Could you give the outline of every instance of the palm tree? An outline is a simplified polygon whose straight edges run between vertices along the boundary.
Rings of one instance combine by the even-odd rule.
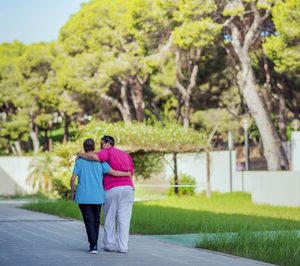
[[[73,164],[76,153],[80,151],[80,145],[79,147],[76,143],[70,142],[69,142],[64,144],[62,143],[55,143],[54,146],[53,151],[56,157],[57,156],[59,161],[59,167],[66,168],[69,172]]]
[[[27,178],[27,181],[34,187],[38,186],[39,191],[44,192],[50,192],[52,188],[52,179],[53,179],[57,164],[52,154],[48,152],[46,152],[42,155],[36,156],[31,162],[29,166],[30,172]]]

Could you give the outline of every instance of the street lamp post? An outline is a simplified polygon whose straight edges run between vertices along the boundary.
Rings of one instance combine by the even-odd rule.
[[[300,169],[300,162],[299,158],[300,152],[300,131],[297,130],[300,128],[300,120],[296,119],[294,119],[291,124],[293,129],[293,130],[291,133],[291,169],[294,171],[299,171]]]
[[[228,141],[229,157],[229,168],[230,184],[230,192],[233,192],[232,171],[232,155],[233,143],[233,139],[232,132],[230,131],[228,131]]]
[[[249,139],[248,135],[249,121],[247,118],[243,118],[242,121],[242,125],[244,130],[245,146],[245,170],[248,171],[249,169]]]

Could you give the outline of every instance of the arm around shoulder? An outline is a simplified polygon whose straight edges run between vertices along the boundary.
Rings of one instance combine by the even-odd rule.
[[[82,152],[78,154],[79,157],[84,159],[87,160],[96,161],[100,161],[97,155],[97,153],[93,152],[84,153]]]
[[[122,177],[126,176],[131,177],[131,172],[129,171],[125,172],[121,171],[117,171],[111,168],[108,172],[108,174],[118,177],[122,176],[120,177]]]

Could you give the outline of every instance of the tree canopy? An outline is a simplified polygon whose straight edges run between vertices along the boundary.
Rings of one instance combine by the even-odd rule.
[[[131,153],[138,152],[163,152],[167,153],[176,152],[182,152],[203,151],[206,146],[207,137],[205,133],[200,133],[192,129],[186,129],[178,124],[167,124],[163,125],[160,123],[156,123],[152,125],[137,123],[133,123],[129,125],[122,122],[112,123],[107,123],[98,121],[96,122],[92,122],[82,129],[78,139],[82,144],[85,138],[92,138],[100,144],[100,139],[105,135],[112,135],[115,139],[115,145]]]
[[[240,121],[244,116],[251,116],[251,144],[260,145],[261,150],[268,162],[269,169],[280,169],[283,161],[285,169],[289,167],[286,154],[281,142],[288,140],[291,121],[300,115],[299,67],[299,1],[293,0],[234,0],[230,1],[198,0],[130,0],[126,1],[92,0],[82,5],[81,11],[73,15],[61,29],[58,39],[54,42],[25,45],[18,42],[0,44],[0,152],[6,153],[38,152],[42,145],[44,150],[51,150],[53,141],[59,140],[65,143],[71,139],[71,133],[88,124],[91,120],[102,121],[116,126],[121,120],[124,128],[131,127],[138,132],[148,132],[148,124],[154,125],[150,135],[136,135],[132,130],[134,138],[149,141],[149,147],[138,144],[146,150],[151,150],[151,133],[159,143],[159,130],[170,140],[169,146],[175,145],[174,151],[187,150],[184,146],[176,146],[170,132],[174,129],[180,140],[185,134],[178,129],[179,125],[193,132],[186,135],[192,136],[196,132],[202,136],[216,127],[217,145],[225,147],[227,130],[233,131],[237,142],[243,142]],[[62,131],[61,136],[52,136],[56,131]],[[104,127],[113,135],[113,130],[106,126]]]

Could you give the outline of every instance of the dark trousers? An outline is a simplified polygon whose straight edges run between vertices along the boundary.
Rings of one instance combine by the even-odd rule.
[[[100,219],[101,205],[95,204],[79,204],[79,207],[81,211],[84,222],[86,229],[87,234],[89,243],[91,248],[96,245],[97,245],[99,230],[100,223]]]

